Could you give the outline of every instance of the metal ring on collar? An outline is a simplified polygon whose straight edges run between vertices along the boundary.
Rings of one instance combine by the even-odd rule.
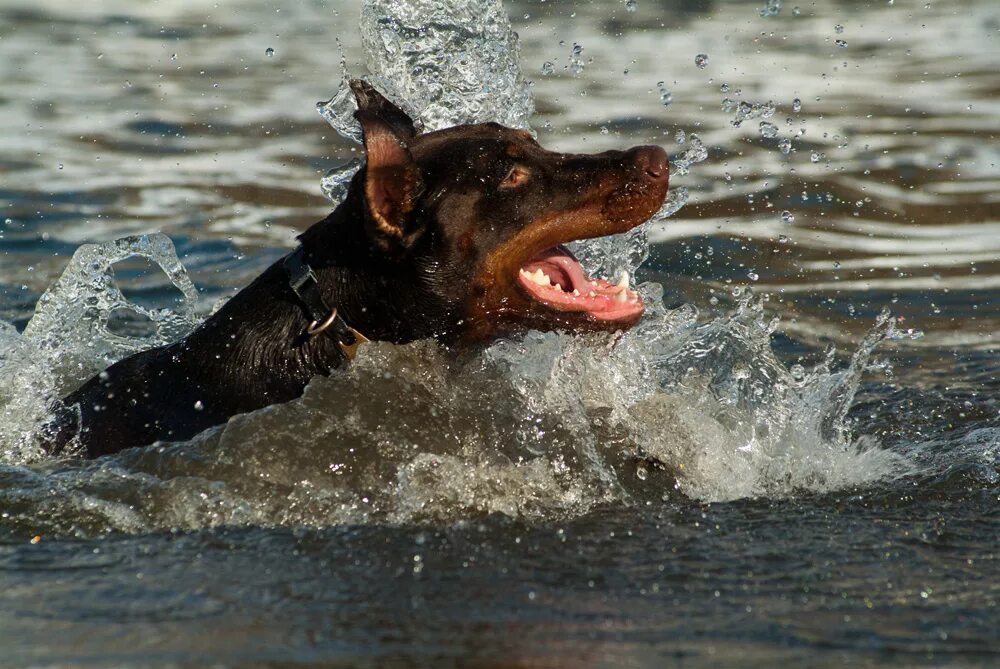
[[[333,308],[328,317],[321,322],[314,320],[306,327],[306,334],[310,337],[312,337],[323,332],[332,325],[337,317],[337,308]]]

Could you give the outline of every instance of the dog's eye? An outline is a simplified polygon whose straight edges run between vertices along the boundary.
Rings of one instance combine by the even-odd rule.
[[[514,165],[499,185],[502,188],[511,188],[516,187],[524,183],[528,178],[530,174],[527,169],[518,165]]]

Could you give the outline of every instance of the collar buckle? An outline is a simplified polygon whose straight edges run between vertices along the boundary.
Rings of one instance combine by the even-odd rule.
[[[354,337],[354,343],[348,344],[339,338],[336,343],[340,349],[349,360],[353,360],[356,356],[358,348],[363,344],[369,342],[370,340],[353,328],[345,323],[345,327]]]

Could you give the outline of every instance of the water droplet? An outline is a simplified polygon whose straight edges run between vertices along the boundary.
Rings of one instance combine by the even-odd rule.
[[[842,48],[847,48],[848,45],[846,41],[841,39],[837,39],[835,43],[837,47]]]
[[[200,400],[199,400],[194,403],[194,409],[198,411],[202,411],[204,409],[204,405],[202,401]]]
[[[815,163],[819,162],[822,158],[823,154],[815,151],[810,154],[810,158],[811,162]]]
[[[773,138],[777,136],[778,132],[778,127],[771,123],[765,121],[761,121],[759,125],[759,132],[763,138]]]
[[[786,138],[779,141],[778,147],[782,154],[786,155],[790,153],[792,147],[791,140]]]
[[[766,5],[759,10],[760,17],[769,17],[778,15],[782,7],[782,0],[767,0]]]
[[[267,57],[271,57],[274,55],[275,51],[273,48],[269,47],[265,49],[265,54]]]
[[[781,234],[783,235],[779,235],[778,240],[779,244],[787,244],[790,242],[790,238],[788,236]]]
[[[795,98],[792,103],[792,110],[797,113],[801,111],[802,105],[801,99]]]
[[[686,139],[686,135],[684,130],[678,130],[675,134],[674,139],[677,144],[681,144],[685,143]]]
[[[842,34],[844,30],[844,26],[839,24],[838,23],[835,27],[835,32],[838,34]]]
[[[781,222],[786,224],[790,224],[794,223],[795,218],[793,214],[787,210],[782,211],[780,216]]]
[[[638,5],[637,0],[626,0],[625,7],[628,12],[633,12],[637,11]]]
[[[755,271],[751,269],[747,274],[748,278],[752,281],[756,281],[759,279],[759,275]]]
[[[582,45],[574,42],[571,52],[569,63],[569,68],[572,74],[577,75],[583,71],[584,67],[584,63],[581,57],[583,49]]]
[[[321,188],[324,194],[329,200],[335,204],[339,204],[345,199],[348,187],[353,176],[363,163],[363,159],[359,157],[355,157],[343,166],[330,170],[324,177],[321,182]]]
[[[550,62],[551,61],[547,61],[543,63],[541,69],[541,73],[546,76],[552,75],[554,72],[554,63]]]
[[[603,135],[607,135],[609,134],[609,130],[607,126],[601,126],[600,129],[600,133]]]
[[[792,12],[793,16],[797,17],[801,15],[801,10],[799,6],[795,6],[794,8],[793,6]]]
[[[661,81],[657,84],[659,89],[660,95],[660,100],[663,105],[668,107],[672,102],[672,93],[665,86],[665,82]]]
[[[730,113],[736,110],[737,106],[736,102],[730,98],[725,98],[722,100],[721,107],[722,111],[726,113]]]
[[[833,263],[833,267],[836,269],[838,269],[841,267],[841,263],[838,261],[834,261]]]
[[[797,382],[801,382],[805,378],[806,372],[804,368],[801,364],[794,364],[789,368],[789,372],[793,380]]]
[[[694,61],[696,66],[700,69],[705,69],[708,64],[708,54],[697,54]]]

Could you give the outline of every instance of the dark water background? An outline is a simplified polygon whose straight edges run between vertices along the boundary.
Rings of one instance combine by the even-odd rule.
[[[809,463],[820,452],[754,467],[761,484],[744,487],[740,471],[704,468],[675,488],[666,474],[640,471],[627,458],[611,465],[624,492],[595,493],[603,483],[584,480],[561,486],[502,462],[430,475],[462,460],[406,461],[404,480],[378,469],[393,449],[435,447],[434,438],[482,439],[483,452],[535,405],[495,401],[489,368],[454,393],[434,377],[434,352],[380,350],[370,369],[397,373],[417,408],[449,414],[440,431],[427,433],[420,411],[352,403],[352,421],[317,417],[337,393],[319,382],[305,401],[237,421],[220,434],[96,463],[0,461],[0,666],[776,666],[996,666],[1000,661],[1000,363],[1000,102],[1000,7],[991,0],[785,3],[776,16],[760,16],[763,2],[639,1],[633,13],[622,3],[510,2],[538,112],[534,124],[543,145],[582,152],[656,141],[678,155],[677,130],[700,135],[710,157],[671,184],[691,190],[690,204],[650,232],[652,251],[638,278],[662,283],[667,304],[695,304],[701,323],[724,318],[738,306],[733,287],[767,296],[766,318],[781,317],[770,343],[783,365],[813,368],[835,344],[834,369],[843,369],[885,306],[924,336],[881,343],[844,425],[884,455]],[[291,247],[295,233],[326,214],[318,179],[355,153],[319,118],[312,103],[333,93],[340,78],[338,39],[349,63],[358,61],[357,6],[351,3],[41,2],[0,4],[0,317],[21,329],[79,244],[157,230],[169,235],[198,290],[202,315]],[[368,445],[348,488],[322,488],[326,462],[349,462],[323,442],[297,441],[300,427]],[[177,294],[162,275],[134,262],[117,271],[127,294],[143,305],[174,305]],[[572,444],[582,432],[540,411],[547,443]],[[777,107],[735,127],[723,98]],[[362,370],[344,382],[363,396],[375,384]],[[588,415],[588,430],[604,445],[618,439]],[[573,43],[583,46],[576,76],[570,72]],[[471,489],[449,488],[449,478],[476,481]],[[761,120],[774,124],[776,137],[762,137]],[[620,439],[644,445],[637,427]],[[573,346],[547,337],[538,347]],[[694,429],[696,445],[716,437]],[[746,343],[726,329],[727,345]]]

